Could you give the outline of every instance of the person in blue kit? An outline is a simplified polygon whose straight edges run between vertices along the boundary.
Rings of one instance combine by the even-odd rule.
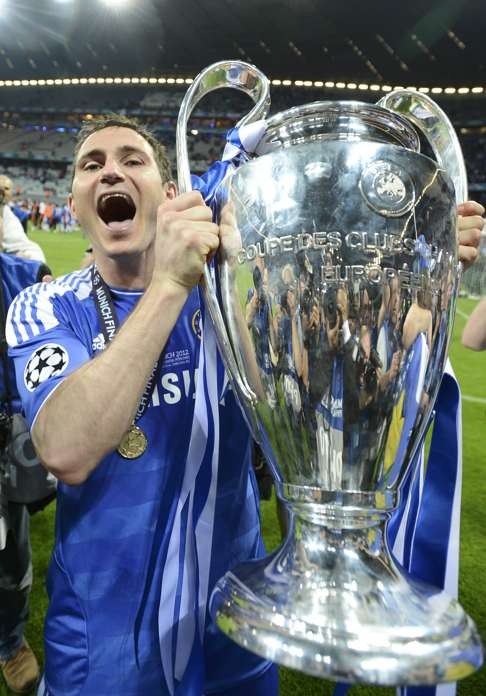
[[[130,119],[107,117],[93,120],[80,131],[75,156],[70,206],[93,245],[94,265],[20,294],[10,308],[7,332],[24,409],[39,456],[59,480],[55,543],[47,580],[50,601],[45,624],[45,673],[38,693],[54,696],[210,696],[272,696],[278,692],[276,667],[229,641],[212,622],[206,606],[213,586],[229,567],[263,553],[258,512],[258,496],[250,459],[250,437],[227,381],[197,290],[205,262],[219,247],[219,229],[197,191],[177,196],[164,148],[146,131]]]
[[[12,452],[12,436],[19,433],[23,422],[16,419],[21,410],[20,397],[15,385],[15,374],[12,361],[8,359],[6,345],[0,346],[0,552],[0,667],[7,686],[16,693],[29,692],[39,679],[39,668],[34,654],[24,637],[29,611],[29,598],[32,582],[32,567],[29,534],[29,508],[15,497],[6,482],[6,468],[16,464]],[[21,290],[39,281],[48,279],[50,271],[45,264],[0,252],[0,322],[3,342],[6,311],[13,299]],[[32,464],[33,451],[25,448],[29,443],[24,438],[22,452],[30,457],[28,464]],[[20,484],[20,477],[15,475],[15,483]]]

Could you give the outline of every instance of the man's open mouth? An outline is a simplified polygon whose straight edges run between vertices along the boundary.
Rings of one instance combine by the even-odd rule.
[[[106,225],[108,225],[113,222],[122,222],[133,219],[136,213],[136,207],[130,195],[120,192],[112,192],[101,195],[97,204],[97,213]]]

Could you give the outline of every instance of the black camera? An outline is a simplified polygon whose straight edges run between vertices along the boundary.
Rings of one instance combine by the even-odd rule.
[[[303,313],[309,316],[312,310],[313,295],[310,289],[306,287],[303,291],[301,297],[301,306]]]
[[[366,392],[370,393],[374,393],[376,390],[378,382],[376,369],[371,365],[367,363],[364,369],[362,377],[363,382],[363,386]]]
[[[364,356],[361,356],[362,380],[363,387],[368,394],[372,394],[376,391],[378,384],[378,375],[377,370],[382,367],[382,362],[376,349],[371,348],[369,359],[365,361]]]
[[[0,463],[4,496],[11,502],[25,504],[31,513],[41,509],[54,498],[56,490],[56,479],[43,467],[36,454],[25,419],[18,412],[11,417],[4,412],[0,416],[0,437],[2,437],[2,445]]]
[[[0,454],[5,451],[10,440],[11,432],[11,418],[6,412],[2,411],[0,414]]]
[[[335,327],[337,320],[337,296],[336,289],[330,286],[325,292],[323,302],[324,314],[331,328]]]

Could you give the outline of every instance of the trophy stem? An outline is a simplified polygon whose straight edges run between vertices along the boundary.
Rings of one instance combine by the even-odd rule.
[[[211,612],[219,627],[240,645],[278,663],[316,676],[349,682],[364,682],[381,685],[423,685],[457,680],[470,674],[480,666],[482,659],[481,643],[474,624],[456,601],[437,589],[414,580],[394,561],[386,545],[387,513],[362,509],[346,510],[346,528],[342,526],[344,510],[330,506],[316,514],[316,506],[298,505],[288,537],[281,547],[267,558],[242,564],[227,574],[216,586],[211,602]]]

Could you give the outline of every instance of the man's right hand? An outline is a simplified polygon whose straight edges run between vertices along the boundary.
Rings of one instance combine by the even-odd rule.
[[[189,292],[200,280],[206,262],[218,249],[220,239],[219,226],[212,222],[212,213],[210,208],[206,206],[200,193],[194,191],[182,194],[171,200],[167,200],[158,208],[157,221],[157,234],[155,242],[155,261],[152,282],[156,282]]]
[[[482,232],[485,222],[483,217],[485,213],[485,208],[480,204],[474,201],[468,201],[459,205],[457,209],[458,215],[458,249],[459,259],[462,263],[465,271],[477,260],[479,254],[479,246]]]

